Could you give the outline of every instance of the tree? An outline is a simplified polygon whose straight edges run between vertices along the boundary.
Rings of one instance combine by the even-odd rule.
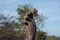
[[[53,35],[51,36],[47,36],[47,39],[45,40],[58,40],[57,36]]]
[[[34,8],[26,4],[27,5],[21,6],[20,4],[17,10],[19,15],[19,20],[22,26],[23,25],[25,29],[25,32],[26,36],[25,40],[34,40],[35,38],[36,32],[36,28],[37,30],[35,22],[41,23],[42,26],[43,24],[44,19],[45,21],[45,16],[41,16],[43,17],[41,19],[37,12],[37,9]]]
[[[40,30],[39,32],[39,29],[36,33],[36,37],[35,40],[46,40],[47,36],[47,33]]]
[[[23,36],[21,32],[21,30],[19,30],[19,26],[20,26],[16,21],[17,19],[15,17],[11,16],[12,17],[7,17],[1,14],[0,15],[0,40],[14,40],[12,39],[17,40],[19,39],[19,40],[23,40],[23,38],[20,38]],[[14,19],[16,20],[13,20]],[[22,35],[22,36],[21,37],[21,35]],[[18,36],[18,39],[17,38]]]
[[[17,10],[18,14],[19,14],[18,18],[12,17],[14,16],[11,17],[7,16],[7,17],[3,15],[0,15],[0,37],[2,37],[6,38],[7,36],[7,38],[6,40],[8,39],[9,40],[10,40],[10,38],[8,38],[9,37],[15,38],[18,37],[18,39],[16,40],[20,39],[19,40],[34,40],[36,35],[36,37],[39,37],[35,39],[38,40],[38,39],[41,40],[38,38],[42,37],[43,36],[38,36],[42,33],[39,31],[37,31],[38,27],[38,25],[42,25],[42,27],[45,19],[45,16],[41,15],[38,14],[38,10],[29,5],[25,4],[27,5],[20,6],[20,4]],[[43,33],[42,35],[44,35]],[[14,36],[15,36],[16,37],[14,37]],[[24,39],[24,38],[25,38],[26,39]],[[11,39],[11,40],[12,40],[13,39]]]

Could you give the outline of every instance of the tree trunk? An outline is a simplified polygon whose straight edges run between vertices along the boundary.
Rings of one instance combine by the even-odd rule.
[[[36,26],[35,22],[33,18],[33,14],[30,13],[30,14],[25,15],[24,17],[24,21],[25,33],[26,37],[25,35],[25,40],[35,40],[36,30]],[[29,15],[29,16],[28,17],[28,15]]]

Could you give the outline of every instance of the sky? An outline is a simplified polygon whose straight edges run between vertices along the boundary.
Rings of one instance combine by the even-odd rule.
[[[45,27],[42,29],[49,34],[47,35],[53,35],[60,36],[60,30],[59,32],[60,28],[60,0],[0,0],[0,13],[5,15],[8,16],[6,15],[14,16],[12,15],[17,16],[18,15],[16,11],[18,7],[18,5],[30,4],[36,8],[37,10],[38,8],[38,13],[42,14],[48,18],[46,21]]]

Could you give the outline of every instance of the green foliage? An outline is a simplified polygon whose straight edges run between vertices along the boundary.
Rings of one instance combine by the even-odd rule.
[[[32,6],[27,4],[25,5],[21,6],[23,5],[19,5],[19,7],[17,9],[18,15],[19,13],[19,19],[18,17],[20,24],[21,22],[21,27],[22,25],[22,21],[24,17],[25,14],[32,8],[34,7]],[[43,27],[46,19],[46,18],[47,17],[40,14],[40,16],[37,9],[37,13],[34,14],[34,19],[36,23],[37,27],[40,27],[38,26]]]
[[[56,37],[59,39],[57,40],[60,40],[60,37]]]
[[[36,36],[35,40],[46,40],[47,36],[46,32],[44,32],[40,30],[41,31],[38,30],[36,34]]]
[[[27,11],[28,13],[29,9],[29,6],[27,4],[23,6],[19,5],[19,8],[18,6],[17,11],[19,15],[19,19],[22,20],[23,20],[23,18]]]
[[[18,33],[20,33],[19,35],[21,35],[21,31],[19,27],[20,27],[20,24],[17,23],[16,21],[17,19],[16,20],[12,20],[12,19],[15,19],[14,17],[5,17],[4,15],[0,15],[0,35],[7,35],[7,34],[12,34],[13,33],[17,35]],[[17,34],[16,32],[18,32]],[[18,31],[19,31],[19,32]]]
[[[58,40],[58,37],[56,36],[47,36],[47,39],[45,40]]]

